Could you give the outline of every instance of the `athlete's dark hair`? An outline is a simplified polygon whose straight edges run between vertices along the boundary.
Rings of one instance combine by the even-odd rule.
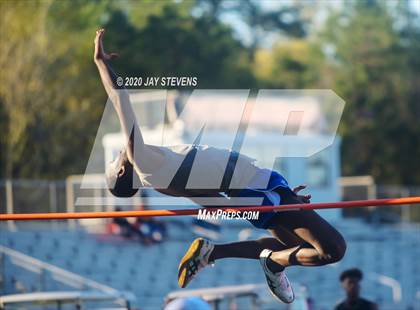
[[[131,197],[137,193],[138,189],[132,186],[136,183],[132,181],[138,177],[134,170],[133,166],[128,159],[125,150],[120,154],[118,171],[114,170],[108,171],[106,174],[106,179],[109,191],[116,197]],[[124,173],[119,176],[119,170],[122,164],[124,167]]]
[[[359,280],[359,281],[363,279],[363,275],[362,271],[357,268],[352,268],[347,270],[346,270],[342,272],[339,279],[340,279],[340,282],[344,281],[347,278],[355,278]]]

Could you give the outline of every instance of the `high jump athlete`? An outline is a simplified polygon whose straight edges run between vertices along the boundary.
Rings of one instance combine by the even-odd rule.
[[[181,197],[187,197],[193,201],[195,197],[218,197],[228,199],[232,197],[260,197],[263,205],[275,205],[309,203],[311,196],[297,194],[306,186],[298,186],[292,190],[285,179],[275,171],[258,167],[247,156],[227,150],[198,145],[187,145],[172,147],[162,147],[145,144],[130,103],[128,91],[117,85],[117,79],[108,62],[118,55],[105,53],[102,42],[104,29],[96,31],[94,55],[94,61],[98,69],[104,87],[118,115],[123,132],[128,142],[117,158],[108,167],[106,173],[107,182],[113,195],[120,197],[131,197],[138,191],[133,186],[133,180],[139,180],[143,186],[149,186],[165,194]],[[346,248],[345,241],[339,232],[313,210],[301,210],[261,213],[258,219],[249,221],[257,228],[264,229],[271,233],[272,237],[224,244],[213,244],[209,241],[199,238],[193,241],[179,265],[178,280],[180,287],[184,288],[202,268],[218,260],[225,258],[234,258],[259,259],[266,277],[269,288],[273,295],[285,303],[291,303],[294,299],[293,290],[284,270],[290,265],[319,266],[337,262],[343,258]],[[199,155],[204,164],[199,167],[201,175],[208,177],[229,169],[230,162],[226,165],[220,164],[224,158],[235,158],[235,174],[238,170],[242,184],[249,184],[242,189],[228,190],[193,190],[185,188],[185,177],[190,170],[195,155]],[[252,186],[262,178],[268,179],[268,185],[263,189]],[[163,189],[160,183],[169,175],[174,175],[169,185]]]

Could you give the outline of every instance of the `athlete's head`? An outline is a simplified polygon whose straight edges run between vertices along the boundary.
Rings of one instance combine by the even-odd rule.
[[[360,281],[362,280],[363,276],[362,272],[358,269],[357,268],[354,268],[346,270],[340,274],[340,282],[348,297],[352,298],[356,298],[359,296],[360,290]]]
[[[133,181],[137,179],[137,175],[134,171],[133,166],[128,159],[127,153],[124,148],[115,159],[108,166],[106,170],[106,179],[108,188],[113,195],[117,197],[132,197],[138,190],[138,188],[133,188],[133,184],[137,183]]]

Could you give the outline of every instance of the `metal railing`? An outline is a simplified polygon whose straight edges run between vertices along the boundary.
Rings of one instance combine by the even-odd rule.
[[[75,204],[78,198],[81,194],[92,197],[92,199],[100,199],[104,194],[99,188],[87,189],[80,189],[82,178],[81,176],[70,176],[65,180],[46,181],[44,180],[0,180],[0,213],[37,213],[70,212],[76,211]],[[338,180],[341,188],[343,200],[352,200],[397,197],[420,196],[420,186],[401,186],[377,185],[372,177],[368,176],[358,176],[356,177],[343,177]],[[420,212],[403,206],[399,209],[395,207],[393,212],[403,221],[420,221]],[[93,183],[97,184],[102,179],[95,175],[88,175],[83,177],[83,182]],[[77,208],[77,211],[109,211],[109,207],[89,207]],[[15,223],[10,220],[7,224],[9,229],[15,229]],[[74,220],[66,221],[70,226],[74,226]],[[376,211],[374,207],[368,211]],[[88,222],[93,225],[95,222]],[[53,222],[51,225],[57,224]]]
[[[92,280],[45,262],[4,246],[0,245],[0,256],[3,256],[0,261],[5,264],[5,256],[8,256],[13,264],[26,270],[40,275],[40,281],[39,286],[42,291],[45,286],[46,273],[49,273],[53,279],[64,284],[79,290],[83,290],[90,289],[97,290],[116,297],[123,295],[120,291]],[[1,269],[5,271],[5,268]]]

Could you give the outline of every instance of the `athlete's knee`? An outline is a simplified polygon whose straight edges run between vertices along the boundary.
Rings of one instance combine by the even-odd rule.
[[[346,251],[346,247],[345,243],[341,244],[342,243],[338,244],[333,244],[328,246],[325,250],[324,257],[326,258],[326,262],[329,263],[334,263],[340,261],[344,256]]]
[[[334,263],[340,261],[344,256],[347,248],[346,243],[343,237],[339,234],[337,236],[327,243],[322,246],[321,255],[321,256],[325,262],[326,263]]]

